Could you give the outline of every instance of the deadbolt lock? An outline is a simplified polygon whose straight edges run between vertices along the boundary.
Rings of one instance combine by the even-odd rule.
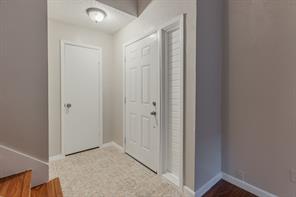
[[[156,111],[152,111],[150,114],[154,116],[156,116]]]

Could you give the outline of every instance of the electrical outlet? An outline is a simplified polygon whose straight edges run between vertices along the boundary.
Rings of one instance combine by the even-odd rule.
[[[295,183],[296,183],[296,169],[292,169],[294,168],[290,169],[290,182]]]
[[[241,170],[238,170],[237,173],[238,178],[243,181],[245,181],[245,171]]]

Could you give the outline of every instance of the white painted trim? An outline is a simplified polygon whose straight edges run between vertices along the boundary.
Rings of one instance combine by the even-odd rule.
[[[131,44],[148,36],[159,31],[159,30],[164,29],[173,24],[180,21],[180,18],[183,22],[185,18],[184,19],[184,14],[182,14],[180,15],[175,17],[165,23],[162,24],[154,28],[151,28],[147,31],[134,37],[134,38],[124,43],[123,46],[124,46],[123,49],[127,46]]]
[[[52,161],[54,161],[61,160],[65,158],[65,155],[61,154],[53,156],[51,156],[49,158],[50,163]]]
[[[246,182],[232,176],[225,173],[222,173],[222,178],[226,181],[232,184],[237,186],[238,187],[243,189],[257,196],[264,197],[277,197],[277,196],[262,189],[252,185]]]
[[[80,47],[91,49],[98,50],[100,50],[101,52],[102,48],[97,46],[84,44],[82,43],[78,43],[70,41],[65,40],[61,40],[61,43],[65,44],[63,45],[67,44]]]
[[[219,181],[222,179],[222,173],[219,173],[211,179],[205,184],[196,191],[195,197],[201,197],[208,191]]]
[[[123,96],[122,100],[123,104],[123,151],[126,152],[126,44],[123,44],[122,53],[123,51],[123,74],[122,72],[123,76]]]
[[[100,56],[99,61],[100,59],[99,68],[99,84],[99,95],[99,116],[100,114],[99,120],[99,124],[100,134],[99,132],[100,137],[99,142],[99,146],[102,146],[103,144],[104,133],[103,124],[104,124],[103,117],[104,112],[103,101],[103,64],[104,66],[103,57],[103,51],[101,47],[99,47],[99,54]]]
[[[161,120],[161,106],[162,108],[161,99],[162,94],[161,91],[161,82],[162,78],[161,71],[162,64],[161,63],[161,55],[160,51],[161,47],[161,40],[159,36],[160,36],[160,32],[159,30],[155,32],[155,34],[157,38],[157,45],[156,50],[159,50],[155,53],[156,57],[156,60],[152,60],[155,62],[157,69],[156,68],[155,86],[156,92],[153,99],[157,104],[158,105],[154,106],[154,110],[156,111],[156,120],[157,124],[156,125],[155,140],[154,145],[156,149],[156,154],[154,155],[156,170],[158,174],[161,174],[161,168],[160,163],[162,159],[160,156],[161,154]]]
[[[113,142],[111,141],[112,142],[104,143],[101,147],[101,148],[105,148],[113,146]]]
[[[0,149],[5,149],[5,150],[19,155],[27,158],[31,160],[33,160],[40,163],[47,165],[48,165],[48,162],[43,161],[36,158],[27,154],[23,153],[8,147],[3,145],[0,145]],[[0,158],[2,158],[1,156]]]
[[[172,28],[170,27],[175,24],[180,22],[183,23],[185,19],[185,14],[181,14],[173,18],[165,23],[162,24],[155,29],[159,29],[157,30],[161,29],[165,29],[164,30],[168,28]]]
[[[180,92],[181,104],[182,108],[180,111],[180,131],[179,135],[180,139],[180,158],[178,184],[179,188],[183,188],[184,182],[183,184],[184,174],[184,157],[183,153],[184,139],[184,111],[185,107],[184,102],[184,70],[185,65],[184,56],[184,43],[185,45],[184,36],[184,14],[173,19],[169,22],[162,26],[159,31],[160,33],[159,37],[161,38],[160,42],[161,44],[159,53],[160,59],[161,71],[160,69],[161,77],[161,110],[161,132],[162,134],[160,143],[160,164],[161,174],[168,174],[165,168],[167,161],[167,156],[165,147],[167,147],[166,142],[167,125],[165,124],[166,120],[167,109],[164,108],[164,103],[166,103],[167,91],[165,87],[167,86],[166,78],[165,73],[166,75],[165,69],[167,69],[167,55],[165,51],[166,40],[165,37],[166,33],[175,29],[180,29],[180,71],[180,82],[181,80],[180,88]],[[174,184],[177,181],[172,181]]]
[[[171,173],[168,172],[164,174],[161,175],[172,183],[176,185],[177,186],[179,186],[180,182],[179,184],[179,177],[178,177]]]
[[[163,145],[165,140],[164,138],[164,134],[163,129],[164,131],[164,126],[163,122],[165,122],[165,120],[163,114],[164,109],[163,100],[164,95],[166,94],[163,89],[164,83],[165,80],[163,78],[164,74],[164,70],[163,66],[164,58],[163,59],[164,53],[163,55],[164,48],[163,44],[164,40],[163,38],[163,34],[162,30],[159,30],[158,33],[158,39],[160,44],[158,45],[159,59],[159,75],[161,76],[159,81],[160,85],[160,94],[158,103],[160,103],[160,113],[158,119],[160,120],[159,123],[160,131],[162,131],[159,135],[159,141],[157,142],[158,146],[157,145],[158,153],[158,158],[159,156],[158,163],[158,173],[162,175],[166,174],[165,173],[163,167],[164,166],[163,163],[166,163],[167,159],[165,153],[164,155]]]
[[[180,139],[181,137],[180,144],[180,148],[181,153],[180,155],[181,159],[180,160],[180,172],[179,183],[180,187],[182,187],[184,183],[184,126],[185,106],[185,96],[184,92],[185,86],[185,81],[184,83],[185,75],[184,71],[185,69],[185,25],[185,17],[186,16],[182,15],[179,17],[180,25],[179,23],[180,33],[180,38],[181,42],[180,55],[181,55],[180,60],[182,63],[180,70],[181,82],[180,88],[182,101],[183,107],[180,124],[181,129],[182,128],[180,132]]]
[[[4,145],[0,145],[0,177],[4,177],[19,173],[28,170],[32,170],[32,186],[34,186],[42,184],[48,181],[49,180],[48,173],[49,167],[47,162],[38,159],[32,156],[26,154],[5,146]]]
[[[117,148],[120,152],[124,152],[123,147],[117,144],[116,142],[112,141],[107,143],[106,143],[102,145],[102,148],[113,147]]]
[[[152,34],[155,33],[157,33],[158,29],[156,28],[157,29],[153,29],[146,31],[147,32],[141,34],[138,36],[137,36],[131,40],[127,42],[126,41],[123,45],[123,49],[125,52],[125,48],[130,45],[133,44],[133,43],[143,39],[143,38],[147,37]]]
[[[65,47],[65,41],[61,40],[60,43],[60,54],[61,52],[60,61],[60,70],[61,76],[60,74],[61,88],[60,86],[61,92],[60,91],[61,96],[60,101],[61,108],[60,109],[61,123],[60,127],[61,133],[60,132],[61,141],[60,139],[61,147],[61,154],[64,154],[65,150],[64,152],[64,130],[63,132],[64,124],[64,112],[63,108],[64,104],[63,105],[64,91],[64,61],[65,51],[64,53]]]
[[[60,111],[61,115],[61,154],[64,155],[64,128],[64,106],[63,102],[64,94],[64,52],[65,46],[66,44],[71,45],[77,46],[85,48],[94,49],[99,51],[99,58],[100,62],[99,67],[99,94],[99,105],[100,109],[99,111],[100,115],[99,126],[100,124],[99,133],[100,138],[99,141],[99,146],[103,146],[103,132],[104,134],[103,127],[103,81],[102,76],[103,78],[102,69],[103,62],[102,59],[102,48],[100,47],[82,44],[64,40],[60,40],[61,56],[61,63],[60,61],[61,71],[61,107]]]
[[[196,191],[195,196],[196,197],[201,197],[215,185],[218,181],[222,179],[234,185],[251,193],[257,196],[264,197],[279,197],[275,195],[257,187],[250,184],[246,182],[232,176],[225,173],[219,173],[205,184],[199,189]],[[184,188],[184,194],[185,192],[185,186]]]
[[[113,141],[112,143],[114,147],[115,147],[122,152],[123,152],[123,147],[118,144],[117,143]]]
[[[186,186],[183,187],[183,192],[185,197],[195,197],[195,192],[188,187]]]

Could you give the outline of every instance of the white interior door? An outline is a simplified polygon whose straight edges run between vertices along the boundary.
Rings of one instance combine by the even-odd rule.
[[[100,146],[99,145],[100,139],[100,117],[100,73],[100,50],[94,48],[86,47],[65,43],[62,48],[62,53],[63,57],[62,64],[62,84],[62,114],[63,120],[62,124],[63,128],[63,142],[64,154],[69,154]]]
[[[158,74],[157,47],[157,37],[155,33],[129,45],[125,49],[126,58],[125,56],[126,87],[125,92],[126,98],[125,123],[126,127],[125,138],[126,142],[125,147],[126,152],[133,157],[151,169],[156,171],[157,155],[157,148],[156,137],[158,126],[157,122],[159,111],[158,112],[159,107],[157,106],[159,86],[158,80],[159,80]]]

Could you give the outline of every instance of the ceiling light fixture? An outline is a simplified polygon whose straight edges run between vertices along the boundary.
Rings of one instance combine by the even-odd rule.
[[[86,11],[91,20],[97,23],[103,21],[106,16],[106,13],[102,10],[98,8],[88,8]]]

